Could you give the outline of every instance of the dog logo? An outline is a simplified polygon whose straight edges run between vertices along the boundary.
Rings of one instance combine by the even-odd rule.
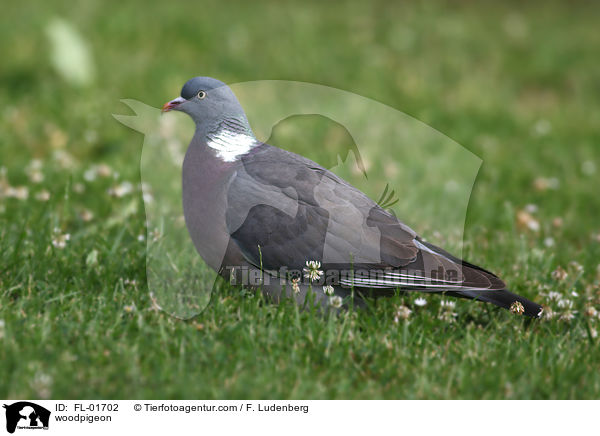
[[[50,416],[51,412],[43,407],[31,402],[22,401],[7,405],[2,405],[6,410],[6,428],[9,433],[14,433],[16,429],[48,429]]]

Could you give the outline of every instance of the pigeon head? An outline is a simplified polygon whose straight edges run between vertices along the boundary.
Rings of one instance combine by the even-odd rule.
[[[247,124],[247,119],[243,109],[237,99],[235,95],[227,85],[216,79],[208,77],[196,77],[187,81],[182,88],[180,96],[164,104],[162,112],[174,110],[183,112],[189,115],[194,121],[197,127],[210,127],[219,123],[225,119],[235,119],[242,120]]]

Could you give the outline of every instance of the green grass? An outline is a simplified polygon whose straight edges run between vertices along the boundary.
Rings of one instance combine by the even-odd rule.
[[[400,6],[379,2],[370,5],[348,4],[236,3],[225,9],[221,1],[190,7],[170,2],[84,3],[7,3],[0,19],[0,47],[4,57],[0,66],[0,165],[6,169],[0,187],[27,186],[28,199],[0,198],[0,396],[7,398],[461,398],[465,399],[598,398],[600,393],[599,317],[586,315],[591,307],[599,311],[600,201],[597,192],[600,171],[599,32],[600,7],[592,3],[527,5],[484,2],[472,5],[437,2]],[[440,319],[442,296],[429,296],[426,307],[414,307],[412,295],[374,301],[367,309],[326,316],[285,303],[277,307],[248,292],[222,285],[205,312],[184,322],[154,309],[146,284],[145,243],[137,240],[145,231],[139,166],[143,137],[114,120],[111,113],[129,113],[118,100],[131,97],[156,107],[175,96],[186,79],[201,74],[232,82],[268,79],[296,80],[332,86],[378,100],[423,121],[469,149],[483,160],[469,205],[464,238],[465,257],[498,273],[518,292],[555,310],[557,317],[531,322],[479,302],[457,301],[455,322]],[[78,86],[64,80],[51,65],[46,27],[56,16],[70,22],[86,40],[94,62],[95,77],[88,85]],[[316,143],[337,127],[324,119],[297,121]],[[410,225],[445,247],[457,244],[452,236],[437,235],[429,224],[401,216]],[[529,204],[537,205],[538,232],[524,229],[515,216]],[[560,318],[564,310],[546,296],[552,290],[573,301],[575,316],[570,322]],[[112,175],[87,182],[84,172],[99,162],[110,166]],[[33,158],[42,160],[43,183],[33,183],[25,170]],[[135,190],[121,199],[107,194],[110,186],[130,181]],[[72,235],[63,250],[53,246],[54,229]],[[394,314],[401,303],[414,310],[409,320],[394,322]],[[538,189],[542,178],[559,180],[555,189]],[[560,266],[568,272],[566,280],[555,280],[551,274]],[[44,188],[51,194],[47,203],[35,198]],[[372,160],[381,159],[374,145]]]

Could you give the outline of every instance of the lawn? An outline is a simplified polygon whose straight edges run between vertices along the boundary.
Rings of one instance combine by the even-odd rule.
[[[206,2],[192,6],[174,2],[48,2],[6,3],[0,22],[0,81],[0,374],[1,398],[59,398],[482,399],[591,399],[600,397],[600,198],[597,193],[600,171],[600,62],[600,5],[589,2],[532,4],[487,2],[431,2],[402,5],[384,2],[362,3]],[[449,138],[483,161],[462,214],[441,205],[438,191],[425,198],[423,208],[410,213],[413,198],[407,193],[395,207],[401,218],[431,241],[455,251],[502,276],[516,292],[547,306],[542,320],[530,320],[482,303],[456,299],[455,306],[441,305],[451,298],[427,294],[425,306],[416,305],[413,293],[370,301],[366,308],[325,315],[288,302],[275,306],[254,293],[219,282],[205,311],[185,321],[158,310],[149,289],[146,268],[147,244],[156,228],[145,213],[140,164],[146,136],[117,122],[112,114],[133,114],[120,100],[130,98],[157,107],[176,96],[185,80],[196,75],[212,76],[229,83],[276,79],[325,85],[366,97],[402,112],[413,127],[426,123],[430,136]],[[324,117],[310,116],[287,119],[272,131],[273,144],[296,149],[318,162],[328,161],[347,137],[343,127]],[[375,141],[360,146],[372,173],[371,182],[350,171],[370,194],[382,191],[384,181],[396,186],[413,173],[384,171],[389,149]],[[184,148],[191,133],[191,122],[182,114],[166,114]],[[440,163],[434,157],[409,168],[413,171]],[[442,227],[448,222],[464,222],[455,233]],[[417,180],[409,192],[428,192]]]

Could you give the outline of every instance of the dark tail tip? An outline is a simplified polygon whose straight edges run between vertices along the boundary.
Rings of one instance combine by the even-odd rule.
[[[460,291],[459,293],[464,296],[482,301],[488,302],[503,308],[510,310],[513,303],[518,302],[522,304],[524,310],[523,315],[535,318],[540,318],[542,314],[543,310],[542,306],[525,298],[506,290],[487,291],[483,290],[481,291]]]

